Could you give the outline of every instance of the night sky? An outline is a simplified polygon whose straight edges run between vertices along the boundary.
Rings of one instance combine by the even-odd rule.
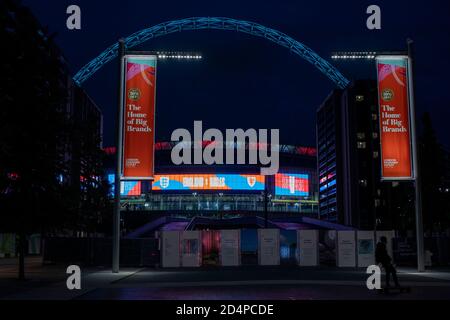
[[[196,16],[220,16],[251,21],[279,30],[308,46],[328,61],[332,51],[355,50],[406,50],[406,37],[414,38],[416,47],[416,66],[415,73],[417,106],[419,114],[430,111],[440,142],[450,146],[447,121],[450,117],[450,90],[448,78],[450,71],[450,3],[446,1],[356,1],[284,1],[165,1],[29,0],[22,2],[30,7],[41,23],[57,34],[56,39],[68,60],[73,74],[114,42],[137,31],[166,21]],[[182,127],[192,130],[193,120],[203,120],[204,128],[279,128],[281,143],[305,145],[315,145],[315,110],[334,87],[333,83],[313,66],[288,50],[267,40],[236,32],[215,30],[200,30],[173,34],[144,43],[139,49],[148,50],[201,52],[205,58],[199,62],[161,61],[158,66],[156,134],[158,140],[169,140],[173,130]],[[115,60],[103,68],[82,85],[104,113],[104,145],[113,145],[115,113],[117,105],[117,64]],[[375,65],[367,62],[332,62],[348,79],[375,78]],[[80,5],[82,12],[82,31],[69,31],[66,27],[66,7],[72,4]],[[372,4],[380,5],[382,12],[382,29],[374,31],[366,29],[366,7]]]

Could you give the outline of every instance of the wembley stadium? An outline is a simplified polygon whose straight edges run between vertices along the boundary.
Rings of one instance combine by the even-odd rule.
[[[249,214],[264,211],[266,205],[269,212],[275,212],[296,214],[317,217],[318,211],[318,187],[316,171],[316,148],[287,145],[280,145],[279,162],[279,172],[272,176],[260,175],[260,165],[173,165],[171,161],[171,152],[176,142],[156,142],[155,147],[155,176],[153,182],[143,181],[121,181],[121,201],[122,209],[126,211],[144,211],[188,215],[205,215],[214,216],[218,214],[223,215]],[[113,195],[114,167],[115,148],[104,148],[110,157],[107,174]],[[236,150],[243,147],[247,153],[251,148],[261,148],[260,145],[250,146],[241,147],[235,146]],[[203,141],[204,146],[211,142]]]

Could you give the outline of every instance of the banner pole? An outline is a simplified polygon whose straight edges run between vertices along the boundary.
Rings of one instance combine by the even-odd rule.
[[[122,148],[123,140],[122,142],[123,128],[123,88],[124,90],[123,77],[124,70],[123,62],[123,58],[125,54],[125,44],[123,39],[119,39],[118,44],[119,74],[118,99],[116,129],[116,168],[114,184],[115,187],[114,192],[114,211],[113,215],[112,254],[112,273],[118,273],[120,268],[120,198],[122,162]]]
[[[419,163],[417,138],[418,140],[416,129],[416,120],[417,116],[415,106],[413,71],[413,40],[407,38],[408,58],[409,86],[409,97],[411,112],[411,125],[413,160],[415,187],[415,209],[416,231],[417,257],[417,268],[418,272],[425,272],[424,259],[424,250],[423,227],[422,209],[421,188],[421,181]]]

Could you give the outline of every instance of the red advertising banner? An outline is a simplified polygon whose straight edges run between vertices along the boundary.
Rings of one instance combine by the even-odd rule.
[[[382,179],[389,180],[396,180],[413,179],[413,167],[411,151],[410,113],[408,85],[408,56],[377,56],[378,90],[380,122],[381,159],[382,163]]]
[[[123,148],[122,179],[143,180],[152,180],[154,173],[154,133],[155,111],[156,75],[156,56],[130,55],[124,56],[124,84],[125,90],[124,95],[123,118]]]

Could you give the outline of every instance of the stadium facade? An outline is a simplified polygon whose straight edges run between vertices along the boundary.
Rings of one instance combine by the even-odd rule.
[[[198,215],[215,217],[231,216],[256,213],[265,211],[266,204],[268,212],[307,216],[314,218],[318,218],[318,193],[316,149],[311,147],[280,145],[280,168],[278,174],[271,176],[264,176],[260,174],[260,166],[239,164],[233,165],[173,165],[171,159],[171,152],[176,142],[156,142],[155,147],[155,178],[153,182],[141,181],[126,181],[121,183],[121,203],[123,211],[141,211],[177,214],[188,216],[194,216]],[[115,147],[104,149],[110,156],[107,165],[107,175],[112,187],[111,196],[113,192]],[[268,147],[260,144],[256,145],[248,145],[243,146],[235,145],[235,149],[244,148],[246,153],[253,148],[263,148]],[[203,141],[204,146],[213,142]]]

